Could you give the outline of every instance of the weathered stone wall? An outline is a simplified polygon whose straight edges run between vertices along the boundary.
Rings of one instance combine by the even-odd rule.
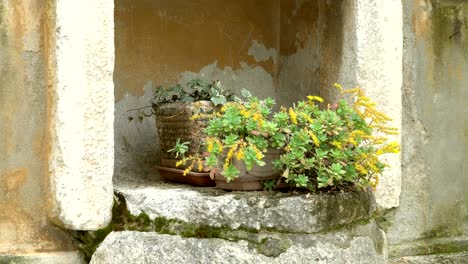
[[[468,250],[467,215],[468,202],[467,145],[468,121],[466,123],[468,83],[468,3],[464,1],[417,1],[409,0],[404,2],[404,59],[402,153],[402,193],[400,197],[400,206],[389,214],[390,227],[387,233],[392,255],[402,255],[438,253],[454,251]]]
[[[48,75],[50,32],[54,7],[49,1],[31,0],[19,0],[15,1],[4,0],[0,2],[0,255],[7,253],[30,253],[36,251],[52,251],[69,250],[70,246],[65,235],[46,220],[50,207],[49,169],[48,162],[51,141],[48,133],[50,124],[50,93]]]
[[[92,256],[91,263],[125,263],[132,262],[151,263],[155,261],[163,263],[260,263],[386,263],[385,237],[382,231],[376,224],[373,218],[376,207],[372,192],[357,192],[340,194],[294,195],[275,193],[247,192],[226,192],[211,188],[197,188],[159,183],[154,183],[151,187],[134,185],[116,186],[116,195],[119,199],[111,226],[101,232],[110,233],[99,246]],[[88,238],[96,238],[99,234],[91,233],[82,237],[82,248],[89,253],[95,248]]]
[[[49,35],[53,38],[50,55],[51,62],[49,75],[51,90],[51,147],[49,171],[53,205],[51,217],[55,223],[67,229],[82,230],[94,230],[106,225],[110,221],[113,198],[113,188],[112,183],[114,158],[113,151],[114,144],[113,139],[114,104],[112,75],[114,67],[114,44],[113,1],[105,0],[97,0],[75,1],[57,0],[54,11],[55,23]]]
[[[320,52],[320,94],[329,102],[335,102],[339,92],[333,87],[333,83],[338,83],[347,88],[360,87],[378,105],[378,109],[393,119],[389,124],[401,131],[401,94],[402,72],[402,9],[400,0],[378,0],[374,1],[360,0],[352,1],[333,1],[323,2],[320,7],[321,12],[319,24],[321,37]],[[398,206],[401,183],[401,173],[400,156],[393,154],[384,157],[384,161],[390,165],[380,178],[376,193],[377,202],[381,208],[390,208]],[[390,141],[400,142],[401,137],[398,135],[388,137]]]
[[[320,55],[320,14],[321,6],[324,1],[297,1],[281,0],[280,3],[279,55],[278,76],[278,83],[276,87],[276,98],[279,105],[289,106],[296,101],[303,100],[308,95],[319,95]]]

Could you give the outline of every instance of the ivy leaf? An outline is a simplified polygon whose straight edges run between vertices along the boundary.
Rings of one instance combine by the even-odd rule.
[[[241,95],[246,98],[248,98],[252,97],[252,94],[247,89],[243,88],[241,92]]]
[[[216,97],[212,97],[211,100],[215,105],[222,105],[226,104],[227,101],[225,96],[224,95],[220,95]]]

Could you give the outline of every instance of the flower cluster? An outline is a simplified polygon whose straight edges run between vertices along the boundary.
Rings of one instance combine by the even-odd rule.
[[[247,170],[251,170],[255,165],[264,166],[265,162],[262,160],[268,147],[281,148],[285,145],[285,136],[281,133],[279,125],[268,117],[272,114],[272,108],[275,103],[273,99],[269,98],[262,100],[247,94],[243,95],[249,99],[245,102],[234,102],[224,105],[221,109],[220,113],[211,119],[208,126],[205,131],[207,135],[207,155],[205,159],[206,165],[211,169],[220,167],[222,175],[229,181],[233,180],[238,177],[239,171],[233,163],[233,159],[241,160],[245,163]],[[217,166],[221,159],[223,165]]]
[[[335,84],[341,95],[336,104],[324,106],[322,97],[308,95],[307,100],[298,102],[289,108],[281,107],[278,112],[271,111],[275,101],[269,98],[261,100],[248,94],[243,94],[248,100],[244,102],[230,102],[225,104],[218,113],[211,115],[206,130],[206,151],[203,158],[196,156],[183,159],[180,164],[185,165],[188,160],[192,162],[186,171],[191,170],[197,164],[199,170],[221,170],[221,174],[230,182],[239,176],[239,170],[233,163],[234,158],[244,162],[248,171],[256,165],[265,166],[264,155],[268,148],[284,149],[284,154],[273,164],[283,171],[281,179],[296,188],[312,191],[322,188],[330,189],[361,188],[374,187],[378,184],[379,176],[388,165],[381,160],[381,155],[399,152],[399,145],[395,142],[389,142],[388,135],[397,134],[397,129],[387,125],[391,119],[378,110],[375,103],[358,88],[344,90],[340,85]]]
[[[316,96],[308,96],[308,101],[299,102],[289,109],[287,115],[282,108],[283,117],[289,117],[288,123],[284,124],[287,144],[285,148],[286,152],[275,164],[284,170],[283,179],[287,182],[297,187],[312,190],[319,188],[335,188],[340,189],[348,187],[358,187],[365,188],[369,186],[375,187],[378,182],[378,177],[387,165],[380,160],[379,156],[388,153],[398,153],[399,145],[394,142],[388,142],[386,135],[398,133],[396,129],[388,126],[389,118],[376,109],[376,104],[366,97],[363,91],[358,88],[343,90],[341,86],[334,84],[341,92],[341,97],[337,104],[320,109],[316,102],[321,103],[323,99]],[[352,101],[351,105],[344,99],[345,95]]]

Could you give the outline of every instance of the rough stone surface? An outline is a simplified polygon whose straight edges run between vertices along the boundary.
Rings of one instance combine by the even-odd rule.
[[[403,40],[402,27],[402,9],[400,0],[356,0],[352,1],[331,1],[322,7],[322,33],[320,72],[321,95],[329,102],[337,101],[338,93],[332,85],[337,82],[346,88],[361,87],[369,97],[378,104],[378,108],[393,119],[390,125],[397,128],[401,131],[402,99],[401,95],[402,77],[402,44]],[[401,160],[400,155],[390,155],[384,159],[390,165],[380,178],[376,193],[376,200],[379,207],[386,209],[398,206],[401,187]],[[398,142],[402,141],[400,136],[393,136],[389,139]]]
[[[16,1],[0,0],[0,253],[10,254],[40,251],[66,251],[71,247],[67,241],[68,237],[48,222],[49,194],[48,162],[50,145],[49,129],[50,119],[49,111],[50,89],[48,81],[49,51],[51,39],[51,33],[55,30],[51,25],[54,15],[53,1],[31,0],[22,0]]]
[[[303,195],[290,196],[285,194],[277,194],[271,195],[260,192],[234,192],[230,193],[210,188],[196,188],[167,184],[159,184],[151,186],[116,186],[116,191],[124,196],[130,213],[134,215],[138,215],[143,212],[153,219],[161,217],[217,227],[226,226],[232,228],[265,229],[303,233],[311,233],[334,228],[361,220],[369,219],[374,210],[374,201],[371,193],[347,193],[331,195],[311,195],[307,197]]]
[[[400,0],[356,0],[356,49],[357,63],[356,67],[357,81],[356,85],[364,89],[368,95],[378,104],[379,109],[393,119],[389,124],[401,131],[402,127],[402,96],[401,92],[402,82],[402,59],[403,37],[402,4]],[[401,155],[389,154],[383,160],[390,165],[384,172],[379,181],[376,192],[376,200],[379,206],[386,209],[398,206],[401,189]],[[401,142],[401,135],[389,136],[391,141]]]
[[[131,109],[138,109],[145,106],[149,106],[155,88],[153,83],[150,82],[145,85],[143,96],[135,96],[131,94],[126,94],[120,101],[115,104],[114,139],[115,146],[114,150],[115,156],[113,181],[117,182],[143,180],[151,178],[158,178],[153,167],[159,160],[159,141],[154,117],[144,118],[143,120],[135,119],[130,122],[128,120],[129,115],[137,116],[135,111],[127,112]],[[151,109],[144,109],[145,113],[149,113]]]
[[[103,242],[92,257],[91,264],[148,263],[242,263],[343,263],[367,263],[371,264],[385,263],[384,256],[376,252],[373,240],[368,237],[354,237],[335,245],[323,238],[315,240],[311,238],[308,245],[299,243],[284,247],[284,252],[275,257],[269,257],[260,253],[256,247],[246,241],[228,241],[220,239],[206,239],[184,238],[179,236],[163,235],[151,232],[142,233],[138,232],[125,231],[125,232],[112,232]]]
[[[441,264],[468,264],[468,251],[465,252],[445,254],[426,255],[422,256],[415,256],[403,257],[389,260],[387,264],[436,264],[434,263]]]
[[[0,255],[0,263],[3,264],[86,264],[79,252],[52,252],[50,253],[38,253],[11,255]]]
[[[466,172],[468,161],[468,136],[468,122],[462,122],[467,116],[466,100],[468,89],[468,61],[468,40],[466,34],[468,11],[468,2],[464,1],[404,1],[404,61],[402,157],[402,193],[400,197],[400,206],[387,218],[391,224],[387,232],[389,244],[394,245],[416,241],[423,241],[428,238],[443,238],[448,239],[468,233],[464,227],[468,222],[468,191],[468,178]],[[463,29],[459,33],[450,38],[457,28]]]
[[[333,87],[333,83],[338,83],[346,88],[361,87],[369,97],[378,104],[378,108],[394,120],[390,124],[401,131],[402,99],[401,95],[402,79],[402,45],[403,41],[402,26],[402,5],[400,0],[355,0],[351,1],[329,1],[321,7],[321,21],[320,70],[320,77],[321,95],[329,102],[336,102],[339,92]],[[379,207],[386,209],[398,206],[401,187],[401,160],[400,155],[393,155],[386,156],[386,161],[390,166],[380,178],[379,185],[376,192],[376,199]],[[392,141],[401,142],[400,136],[391,136]]]
[[[468,236],[461,236],[457,237],[437,238],[427,239],[423,239],[415,241],[397,244],[390,244],[388,248],[388,254],[390,258],[397,258],[403,256],[429,255],[432,254],[452,253],[457,252],[468,251]]]
[[[104,226],[111,220],[111,210],[113,199],[112,177],[113,173],[113,137],[114,103],[112,74],[114,65],[114,42],[113,1],[103,0],[71,1],[59,0],[56,4],[55,44],[56,70],[55,91],[53,100],[52,121],[52,141],[50,167],[53,210],[52,217],[56,223],[66,228],[81,230],[94,230]]]

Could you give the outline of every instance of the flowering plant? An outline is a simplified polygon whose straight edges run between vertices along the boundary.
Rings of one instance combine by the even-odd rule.
[[[275,116],[276,123],[283,128],[287,143],[285,149],[286,153],[274,164],[284,170],[282,176],[285,181],[299,188],[305,188],[311,191],[321,188],[341,189],[352,186],[362,188],[370,186],[375,187],[378,182],[379,176],[387,165],[378,158],[382,155],[388,153],[398,153],[399,145],[394,142],[388,142],[386,135],[397,133],[396,129],[386,125],[391,119],[375,109],[376,104],[366,97],[363,91],[357,88],[344,91],[340,85],[334,84],[341,92],[341,98],[338,103],[325,109],[320,109],[316,102],[322,103],[323,99],[316,96],[308,96],[308,101],[299,102],[289,109],[282,108],[280,112]],[[348,94],[353,103],[349,104],[343,97]]]
[[[272,108],[275,103],[273,99],[269,98],[262,100],[252,96],[248,91],[244,90],[242,95],[248,99],[244,102],[236,102],[228,103],[222,107],[220,113],[210,120],[209,124],[205,131],[207,135],[207,141],[206,145],[207,155],[205,159],[206,166],[210,169],[217,169],[219,161],[222,160],[222,169],[221,174],[225,177],[228,182],[233,180],[239,176],[239,170],[232,162],[234,158],[244,162],[247,170],[251,170],[254,165],[264,166],[265,162],[263,161],[264,155],[268,148],[282,148],[285,144],[285,136],[274,119],[270,121],[269,117],[272,112]]]

